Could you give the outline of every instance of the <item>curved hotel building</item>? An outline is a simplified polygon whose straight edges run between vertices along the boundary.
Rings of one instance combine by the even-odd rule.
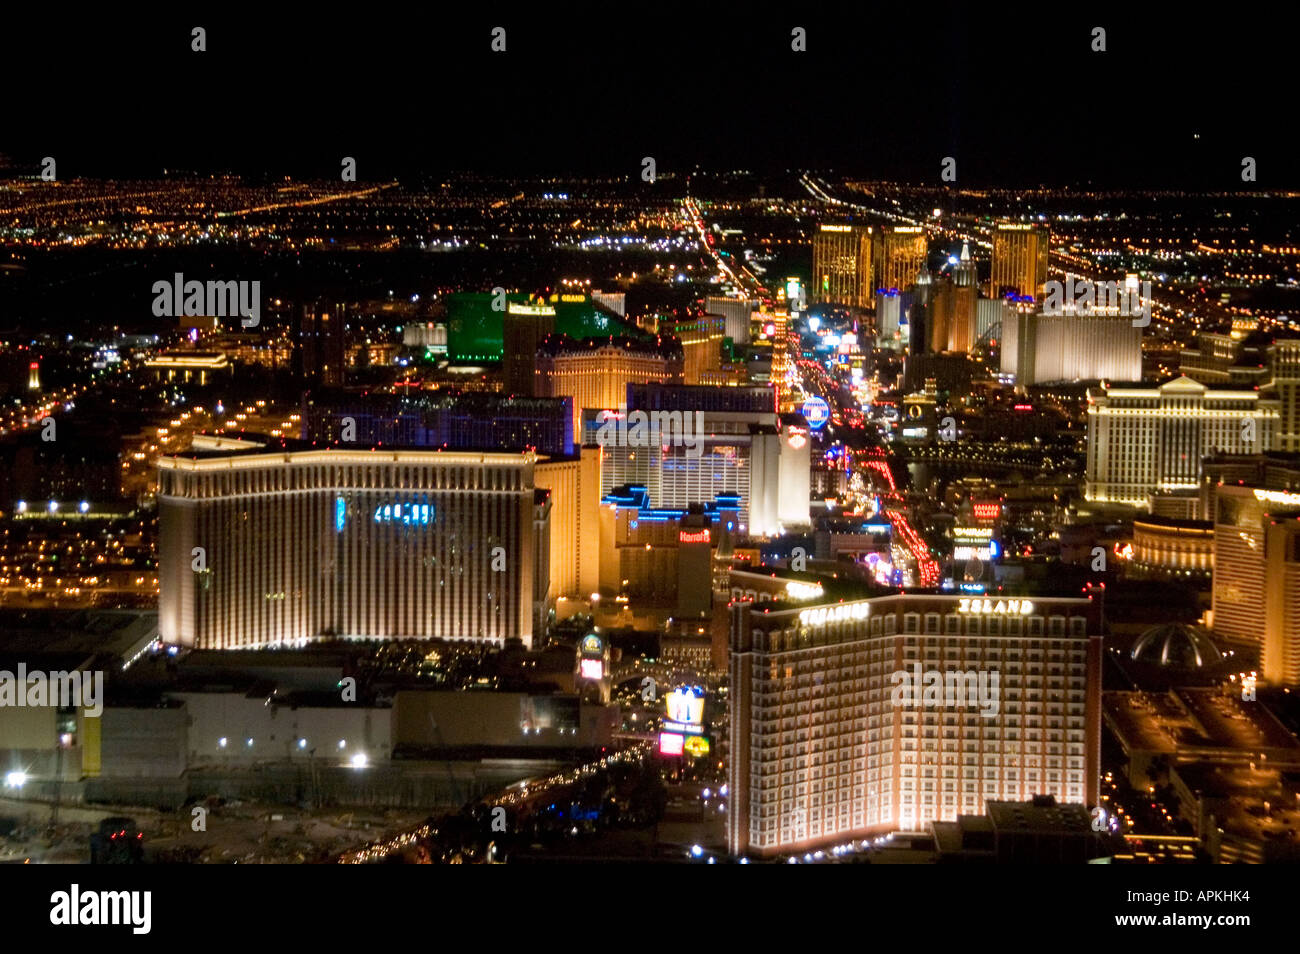
[[[922,830],[930,821],[954,821],[959,814],[983,814],[988,800],[1028,800],[1032,795],[1053,794],[1060,803],[1098,803],[1101,715],[1101,639],[1097,609],[1090,599],[897,595],[844,603],[733,603],[730,642],[730,783],[729,848],[733,855],[770,856],[829,847],[875,833]],[[947,683],[960,675],[968,693],[963,697],[897,696],[900,673],[912,682],[937,671]]]
[[[548,585],[550,496],[534,489],[534,454],[316,448],[285,440],[272,446],[222,439],[196,443],[194,451],[159,459],[160,581],[160,630],[164,643],[202,649],[256,648],[302,644],[320,638],[443,638],[500,644],[512,637],[529,645],[545,609]]]

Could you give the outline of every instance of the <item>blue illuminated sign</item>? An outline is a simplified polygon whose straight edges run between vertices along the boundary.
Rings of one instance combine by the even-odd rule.
[[[340,496],[336,497],[335,508],[335,524],[336,532],[341,532],[344,530],[346,521],[346,502],[344,498]]]
[[[433,506],[425,501],[407,501],[380,505],[375,508],[373,518],[375,522],[401,524],[407,526],[428,526],[433,520],[435,511]]]

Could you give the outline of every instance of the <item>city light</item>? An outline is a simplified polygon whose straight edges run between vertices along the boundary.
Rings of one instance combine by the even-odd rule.
[[[354,18],[315,17],[307,45],[266,23],[264,44],[207,24],[141,32],[129,17],[16,33],[10,73],[72,84],[5,141],[0,286],[11,293],[0,351],[0,645],[0,725],[8,737],[0,861],[144,865],[169,874],[194,864],[549,864],[1003,865],[1004,877],[975,877],[944,900],[1032,936],[1095,925],[1235,926],[1287,892],[1277,876],[1247,900],[1251,867],[1300,859],[1300,256],[1286,99],[1291,21],[1229,8],[1197,59],[1196,18],[1156,10],[1085,21],[1049,6],[1022,16],[994,8],[778,16],[737,8],[612,31],[606,18],[563,17],[563,30],[512,17],[391,42]],[[619,901],[668,924],[771,922],[772,907],[605,890],[563,877],[562,926],[621,925]],[[512,925],[458,901],[452,913],[339,907],[343,923],[447,922],[447,938]],[[971,918],[933,916],[909,879],[875,879],[872,897],[900,923],[980,933]],[[795,902],[803,933],[838,924],[871,939],[859,907]],[[1092,864],[1143,866],[1108,896],[1073,889]],[[1060,117],[1118,103],[1128,135]],[[377,81],[329,109],[331,69]],[[1232,886],[1203,888],[1183,865],[1238,865]],[[287,918],[268,941],[308,945],[313,918]],[[280,908],[308,913],[314,896],[284,877]],[[464,52],[420,77],[418,46]],[[733,943],[731,927],[676,943]],[[359,137],[356,118],[397,135]],[[157,136],[155,116],[189,133]]]

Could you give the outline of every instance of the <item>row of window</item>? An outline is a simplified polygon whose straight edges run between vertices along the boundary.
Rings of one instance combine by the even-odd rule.
[[[446,463],[412,464],[377,461],[375,465],[287,465],[279,462],[273,467],[251,467],[218,472],[161,470],[159,476],[159,493],[164,496],[182,496],[205,498],[298,490],[330,492],[354,489],[395,490],[406,489],[435,490],[493,490],[516,491],[529,488],[531,481],[525,481],[525,469],[520,466],[463,466]]]

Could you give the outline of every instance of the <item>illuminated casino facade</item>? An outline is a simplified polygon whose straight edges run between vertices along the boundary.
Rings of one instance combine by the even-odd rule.
[[[1088,389],[1088,430],[1085,496],[1088,500],[1148,507],[1152,495],[1163,492],[1195,493],[1200,490],[1203,458],[1215,453],[1247,454],[1271,450],[1278,421],[1278,401],[1254,390],[1214,390],[1183,376],[1155,387],[1119,386]]]
[[[640,486],[647,489],[649,502],[656,507],[681,510],[725,496],[733,496],[739,501],[738,530],[741,535],[770,536],[810,525],[811,441],[806,422],[770,413],[700,411],[703,426],[696,449],[659,437],[654,427],[648,447],[607,446],[600,449],[600,491],[603,499],[620,486]],[[584,415],[585,443],[596,443],[600,425],[623,411],[608,410]]]
[[[768,856],[833,846],[857,837],[897,830],[921,830],[932,820],[954,821],[959,814],[983,814],[988,800],[1026,800],[1037,794],[1053,794],[1059,802],[1097,804],[1100,759],[1101,643],[1098,609],[1087,599],[899,595],[823,605],[740,602],[732,605],[730,648],[730,783],[729,848],[734,855]],[[998,674],[998,707],[993,716],[978,708],[894,705],[894,675],[919,665],[928,671]]]
[[[1209,578],[1214,564],[1214,527],[1211,522],[1155,517],[1136,518],[1133,523],[1132,560],[1134,575],[1157,578],[1200,577]]]
[[[575,434],[579,431],[583,409],[601,409],[617,407],[626,394],[626,387],[632,383],[682,383],[683,355],[681,342],[674,338],[660,338],[648,341],[623,337],[577,340],[558,334],[545,338],[537,351],[535,393],[544,397],[567,397],[571,399]]]
[[[160,584],[160,629],[163,642],[204,650],[298,645],[321,638],[438,638],[500,644],[512,636],[530,645],[547,612],[550,496],[534,487],[534,455],[527,453],[312,449],[294,441],[268,446],[226,439],[219,448],[159,458]]]

